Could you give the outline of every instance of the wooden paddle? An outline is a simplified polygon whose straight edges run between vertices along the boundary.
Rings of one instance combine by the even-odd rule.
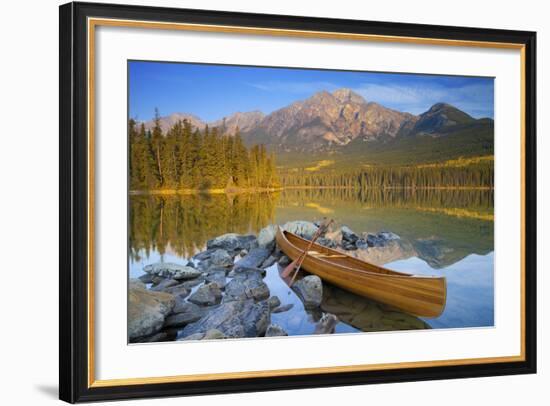
[[[289,286],[292,286],[295,278],[298,273],[305,258],[308,252],[315,242],[326,230],[333,221],[332,219],[330,220],[325,219],[313,236],[309,244],[306,248],[300,255],[297,259],[290,263],[283,271],[281,275],[284,278],[288,277],[293,270],[296,269],[292,279]]]

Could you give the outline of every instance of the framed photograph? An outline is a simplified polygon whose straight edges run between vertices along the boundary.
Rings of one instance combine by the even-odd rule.
[[[536,297],[535,32],[531,32],[82,3],[70,3],[60,7],[60,399],[70,402],[331,386],[528,373],[536,372]]]

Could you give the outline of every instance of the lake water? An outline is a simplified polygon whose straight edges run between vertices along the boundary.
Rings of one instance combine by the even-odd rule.
[[[293,304],[288,312],[272,314],[272,322],[280,325],[291,335],[311,334],[316,323],[325,311],[337,315],[340,321],[335,332],[372,331],[427,328],[450,328],[494,326],[493,192],[485,190],[377,190],[363,191],[351,189],[292,189],[274,193],[153,196],[130,196],[130,218],[129,265],[130,277],[137,277],[143,274],[143,266],[160,261],[181,263],[195,254],[205,249],[206,241],[224,233],[255,234],[268,224],[280,224],[295,220],[318,220],[324,217],[331,217],[340,225],[347,225],[358,233],[365,232],[392,231],[401,237],[398,248],[380,252],[373,260],[391,269],[414,274],[441,275],[447,278],[447,302],[443,315],[434,319],[420,319],[326,284],[321,309],[314,311],[305,310],[300,300],[279,276],[280,270],[276,264],[268,268],[265,280],[273,296],[277,295],[283,304]]]

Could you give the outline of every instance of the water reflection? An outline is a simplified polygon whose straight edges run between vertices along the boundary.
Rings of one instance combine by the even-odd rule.
[[[427,328],[490,326],[494,324],[493,306],[493,192],[484,190],[382,190],[360,191],[352,189],[296,189],[272,193],[217,195],[130,196],[130,277],[141,276],[143,265],[157,261],[179,262],[204,249],[207,240],[228,232],[255,233],[268,224],[297,220],[317,220],[327,215],[359,232],[389,230],[401,236],[401,240],[387,249],[370,249],[362,259],[404,272],[446,276],[448,284],[447,303],[444,313],[437,319],[421,320],[329,285],[325,286],[321,310],[337,315],[340,320],[335,332],[372,331]],[[276,265],[269,269],[265,280],[273,295],[277,295],[283,304],[293,305],[289,311],[272,314],[272,321],[280,325],[292,335],[312,333],[322,313],[305,311],[301,302],[281,279]]]

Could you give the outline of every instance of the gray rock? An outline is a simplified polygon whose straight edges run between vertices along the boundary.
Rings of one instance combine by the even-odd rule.
[[[216,248],[212,249],[208,249],[199,253],[198,253],[192,258],[195,260],[201,261],[209,259],[212,254],[216,249]]]
[[[268,299],[268,304],[270,309],[274,309],[278,307],[281,303],[279,298],[277,296],[273,296]]]
[[[162,279],[159,283],[149,289],[152,291],[164,291],[168,288],[178,285],[179,283],[177,280],[173,279],[168,279],[164,278],[166,279]]]
[[[128,283],[129,289],[134,288],[138,288],[145,289],[146,287],[145,283],[143,282],[139,279],[134,278],[130,278]]]
[[[289,304],[282,305],[272,310],[272,313],[280,313],[285,312],[291,309],[294,305],[293,303],[289,303]]]
[[[221,304],[220,306],[210,312],[197,322],[187,325],[183,330],[182,335],[187,336],[199,333],[205,334],[208,330],[216,329],[229,338],[256,337],[264,335],[268,325],[270,324],[270,313],[269,308],[266,302],[260,302],[256,303],[252,300],[245,300],[243,301],[233,301]]]
[[[322,301],[323,291],[322,282],[320,278],[315,275],[309,275],[295,282],[292,286],[292,288],[297,294],[302,301],[306,309],[311,309],[319,307]]]
[[[349,251],[353,251],[358,249],[356,245],[353,243],[347,241],[343,241],[342,246],[343,249]]]
[[[367,234],[367,239],[366,237],[367,245],[370,247],[381,247],[385,245],[386,241],[376,235],[372,234]]]
[[[157,332],[162,328],[165,318],[172,310],[175,304],[175,300],[174,296],[163,292],[154,292],[145,289],[133,287],[129,289],[128,298],[128,323],[127,328],[129,339],[131,340],[138,337],[148,336]]]
[[[186,280],[195,278],[201,275],[201,272],[197,270],[192,267],[184,265],[180,265],[172,263],[164,263],[160,263],[150,264],[145,266],[144,269],[145,272],[151,275],[174,279],[179,280]]]
[[[177,299],[181,298],[182,299],[188,296],[190,292],[190,288],[189,290],[184,284],[180,284],[178,285],[172,286],[161,291],[172,294]]]
[[[200,277],[192,280],[191,280],[183,282],[181,285],[189,289],[190,289],[201,284],[201,283],[205,282],[206,278],[203,276]]]
[[[314,334],[331,334],[335,332],[335,327],[339,320],[335,315],[329,313],[325,313],[322,317],[317,323],[315,327]]]
[[[149,336],[136,338],[130,341],[133,343],[148,343],[157,342],[174,341],[176,337],[176,333],[169,331],[161,331],[159,332]]]
[[[316,232],[317,232],[318,228],[314,223],[307,221],[294,221],[285,223],[282,227],[285,230],[307,239],[311,239]]]
[[[255,248],[250,250],[248,254],[243,258],[239,260],[235,263],[235,268],[240,268],[244,267],[249,268],[256,268],[260,266],[270,255],[270,250],[263,248]]]
[[[386,231],[381,231],[378,233],[378,237],[383,239],[387,241],[399,240],[400,238],[400,236],[392,232]]]
[[[195,312],[192,311],[180,313],[168,316],[165,320],[164,325],[166,327],[182,327],[186,325],[197,321],[203,316],[203,312],[199,310]]]
[[[221,288],[219,289],[224,289],[226,284],[226,271],[223,269],[217,268],[213,268],[215,269],[210,270],[206,276],[206,282],[209,283],[214,282]]]
[[[176,299],[176,302],[172,311],[173,314],[182,313],[202,313],[204,309],[193,303],[191,303],[181,299]]]
[[[145,284],[148,284],[153,283],[153,275],[146,273],[142,275],[138,278],[138,279]]]
[[[266,270],[259,268],[251,268],[244,267],[240,268],[233,269],[230,273],[229,271],[228,277],[238,279],[256,279],[261,280],[266,274]]]
[[[233,264],[233,260],[232,256],[230,256],[226,250],[220,249],[216,249],[211,255],[209,259],[209,264],[220,267],[231,267]]]
[[[207,249],[223,249],[227,251],[239,251],[243,249],[249,250],[253,248],[257,247],[257,240],[255,236],[251,235],[240,235],[232,233],[228,233],[217,237],[207,242]]]
[[[330,248],[335,248],[337,247],[337,243],[329,238],[321,237],[322,238],[318,238],[316,242],[317,243],[320,245]]]
[[[364,250],[368,249],[368,244],[366,240],[362,238],[359,238],[355,243],[356,248],[359,249]]]
[[[358,240],[359,236],[347,226],[343,226],[341,227],[342,239],[349,242],[353,244],[354,243]]]
[[[219,286],[215,283],[210,283],[199,287],[189,298],[188,301],[199,305],[208,306],[214,305],[220,303],[222,297],[222,293]]]
[[[288,333],[280,326],[276,324],[270,324],[267,328],[266,330],[265,337],[286,336],[288,336]]]
[[[177,341],[189,341],[200,340],[204,338],[205,337],[205,333],[196,333],[178,339]]]
[[[268,226],[259,231],[258,238],[258,244],[260,248],[265,248],[271,250],[275,247],[275,238],[277,230],[277,225],[268,225]]]
[[[277,262],[277,258],[272,255],[271,255],[261,264],[260,268],[264,268],[264,269],[269,267],[275,263]]]
[[[234,278],[226,285],[225,292],[224,303],[226,302],[238,300],[253,299],[257,301],[264,300],[268,298],[270,294],[269,288],[261,279],[253,278],[246,279],[242,278]]]

